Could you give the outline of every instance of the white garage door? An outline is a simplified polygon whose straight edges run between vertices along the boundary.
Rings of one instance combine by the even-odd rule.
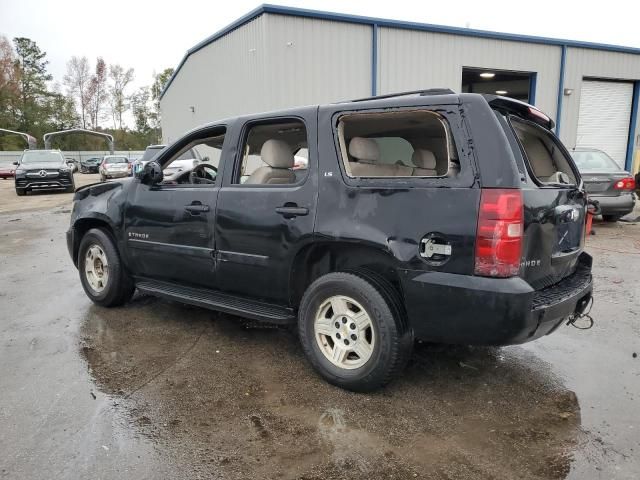
[[[625,163],[630,121],[633,91],[633,83],[605,81],[583,80],[581,89],[578,127],[576,143],[576,147],[590,147],[597,148],[606,152],[623,168]]]

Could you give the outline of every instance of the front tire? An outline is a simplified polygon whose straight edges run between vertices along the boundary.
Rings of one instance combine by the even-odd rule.
[[[126,271],[121,261],[119,253],[110,235],[102,229],[91,229],[83,237],[80,243],[78,255],[78,266],[81,282],[86,294],[94,303],[106,307],[118,306],[127,302],[133,295],[135,288],[133,281]]]
[[[15,189],[17,196],[22,196],[26,195],[26,193],[25,189],[17,188]]]
[[[330,383],[349,390],[365,392],[380,388],[397,376],[405,366],[413,347],[413,337],[402,318],[402,311],[390,288],[385,288],[380,280],[350,273],[338,272],[324,275],[312,283],[303,296],[299,311],[298,329],[301,343],[308,360],[316,371]]]
[[[616,222],[622,217],[619,215],[603,215],[603,220],[606,222]]]

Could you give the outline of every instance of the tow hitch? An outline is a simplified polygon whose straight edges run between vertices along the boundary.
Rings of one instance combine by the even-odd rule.
[[[571,325],[576,328],[584,330],[590,329],[594,323],[594,319],[590,316],[590,312],[593,305],[593,296],[589,295],[589,297],[584,298],[579,301],[576,307],[576,311],[568,317],[567,325]]]

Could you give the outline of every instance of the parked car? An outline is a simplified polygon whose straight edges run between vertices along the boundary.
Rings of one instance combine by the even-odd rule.
[[[100,165],[102,161],[102,157],[93,157],[80,161],[80,173],[99,173]]]
[[[15,167],[13,166],[0,166],[0,178],[6,179],[13,178],[14,178],[15,174]]]
[[[127,157],[115,155],[108,155],[103,158],[99,168],[100,178],[103,182],[108,179],[126,177],[131,175],[132,171],[132,166]]]
[[[78,171],[78,162],[74,159],[69,157],[65,157],[65,160],[67,164],[73,173],[77,171]]]
[[[13,162],[16,166],[15,173],[15,189],[18,196],[25,195],[27,191],[40,190],[61,190],[72,193],[75,189],[73,174],[66,162],[65,158],[59,150],[25,150],[21,158],[18,162]]]
[[[151,145],[147,146],[142,156],[138,160],[143,166],[149,161],[154,158],[157,154],[166,148],[166,145],[162,145]]]
[[[157,296],[272,323],[296,324],[303,349],[312,366],[330,383],[361,392],[378,388],[399,374],[410,355],[415,338],[453,344],[509,345],[530,341],[550,333],[582,314],[590,303],[592,290],[591,257],[584,251],[586,200],[581,177],[567,150],[552,131],[553,121],[531,105],[494,95],[458,94],[443,90],[430,90],[232,118],[199,127],[160,152],[130,181],[83,187],[76,193],[66,242],[85,292],[94,303],[107,307],[125,304],[136,289]],[[200,164],[180,179],[188,189],[165,182],[163,172],[189,147],[220,161]],[[295,153],[308,149],[306,169],[295,165]]]
[[[612,222],[616,221],[621,217],[633,211],[635,204],[634,191],[636,187],[635,181],[631,174],[623,169],[608,155],[603,151],[592,148],[577,148],[572,151],[572,156],[582,176],[589,199],[598,201],[603,220]]]

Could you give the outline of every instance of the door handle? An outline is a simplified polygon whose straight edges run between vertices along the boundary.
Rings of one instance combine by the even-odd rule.
[[[202,212],[208,212],[210,209],[208,205],[204,205],[199,203],[193,203],[193,204],[185,206],[185,210],[193,214],[198,214]]]
[[[303,207],[299,207],[295,205],[287,205],[275,208],[276,213],[282,215],[286,218],[292,218],[298,216],[306,216],[309,212],[308,208]]]

